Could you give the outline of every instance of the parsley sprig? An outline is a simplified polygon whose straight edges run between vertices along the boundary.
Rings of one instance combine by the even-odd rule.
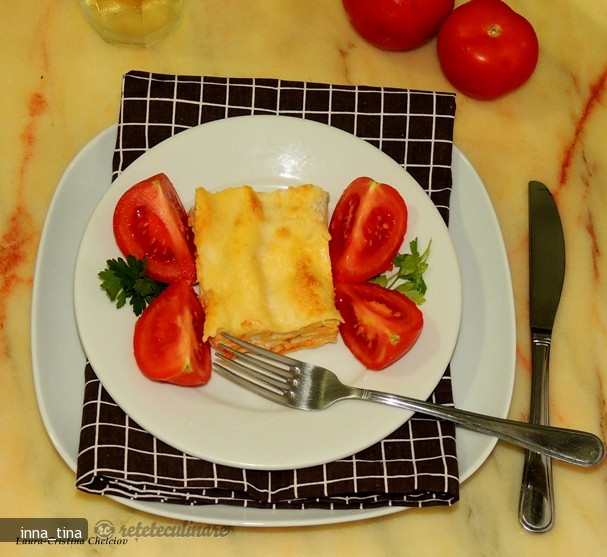
[[[418,241],[416,237],[410,244],[410,253],[400,253],[393,258],[393,266],[399,270],[391,275],[383,274],[373,278],[371,282],[377,283],[387,288],[396,290],[407,296],[418,305],[424,304],[425,298],[427,287],[423,276],[428,267],[427,261],[429,256],[431,244],[431,239],[424,252],[420,254],[418,248]]]
[[[111,301],[116,303],[117,308],[123,307],[128,299],[135,315],[139,316],[151,301],[162,292],[167,285],[150,278],[146,275],[147,263],[145,259],[141,260],[132,255],[128,255],[126,261],[121,258],[107,260],[107,268],[97,274],[102,281],[101,287],[107,294]]]

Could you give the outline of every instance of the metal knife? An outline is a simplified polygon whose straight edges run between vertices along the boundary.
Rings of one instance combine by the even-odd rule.
[[[563,231],[557,207],[548,188],[540,182],[530,181],[529,186],[529,288],[532,370],[530,423],[549,425],[549,363],[552,331],[560,299],[565,273],[565,248]],[[554,520],[554,503],[551,459],[526,450],[519,504],[519,521],[525,529],[534,532],[546,532],[552,527]]]

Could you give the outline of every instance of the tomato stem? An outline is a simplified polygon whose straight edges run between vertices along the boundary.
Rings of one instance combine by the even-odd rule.
[[[489,25],[487,29],[487,33],[490,37],[495,38],[496,38],[500,36],[502,32],[502,28],[499,24],[495,23]]]

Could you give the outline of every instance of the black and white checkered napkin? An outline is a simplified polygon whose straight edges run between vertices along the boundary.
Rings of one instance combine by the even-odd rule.
[[[87,363],[83,415],[76,486],[86,492],[189,505],[222,504],[279,509],[325,508],[330,509],[357,509],[384,506],[424,506],[453,504],[460,498],[454,424],[416,415],[384,440],[352,456],[331,463],[297,470],[277,471],[248,470],[218,465],[185,454],[153,437],[131,419],[113,402],[95,375],[91,366]],[[374,87],[335,85],[267,79],[224,78],[162,75],[133,71],[125,75],[117,143],[114,158],[114,177],[144,152],[177,133],[212,120],[250,114],[277,114],[307,118],[340,128],[366,140],[395,159],[426,189],[447,222],[451,187],[451,159],[455,104],[453,94]],[[430,399],[441,404],[453,404],[449,368]]]

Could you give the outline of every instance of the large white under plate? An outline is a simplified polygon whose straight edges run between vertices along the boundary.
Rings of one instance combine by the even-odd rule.
[[[81,237],[91,214],[111,182],[111,165],[117,129],[115,125],[91,140],[68,166],[56,190],[46,218],[40,244],[35,273],[32,309],[32,353],[34,378],[40,413],[52,443],[70,468],[76,471],[84,382],[83,370],[86,358],[80,343],[74,315],[72,274]],[[506,417],[513,389],[515,346],[513,298],[508,265],[502,238],[494,212],[481,180],[463,154],[456,148],[453,155],[453,187],[450,231],[460,264],[463,287],[463,311],[460,333],[452,360],[452,378],[456,405],[469,410]],[[300,526],[339,523],[376,517],[402,510],[388,507],[363,510],[272,510],[243,508],[223,505],[189,506],[131,500],[117,497],[116,500],[130,507],[161,516],[208,523],[248,526]],[[464,481],[477,471],[495,446],[496,439],[457,428],[460,479]]]

